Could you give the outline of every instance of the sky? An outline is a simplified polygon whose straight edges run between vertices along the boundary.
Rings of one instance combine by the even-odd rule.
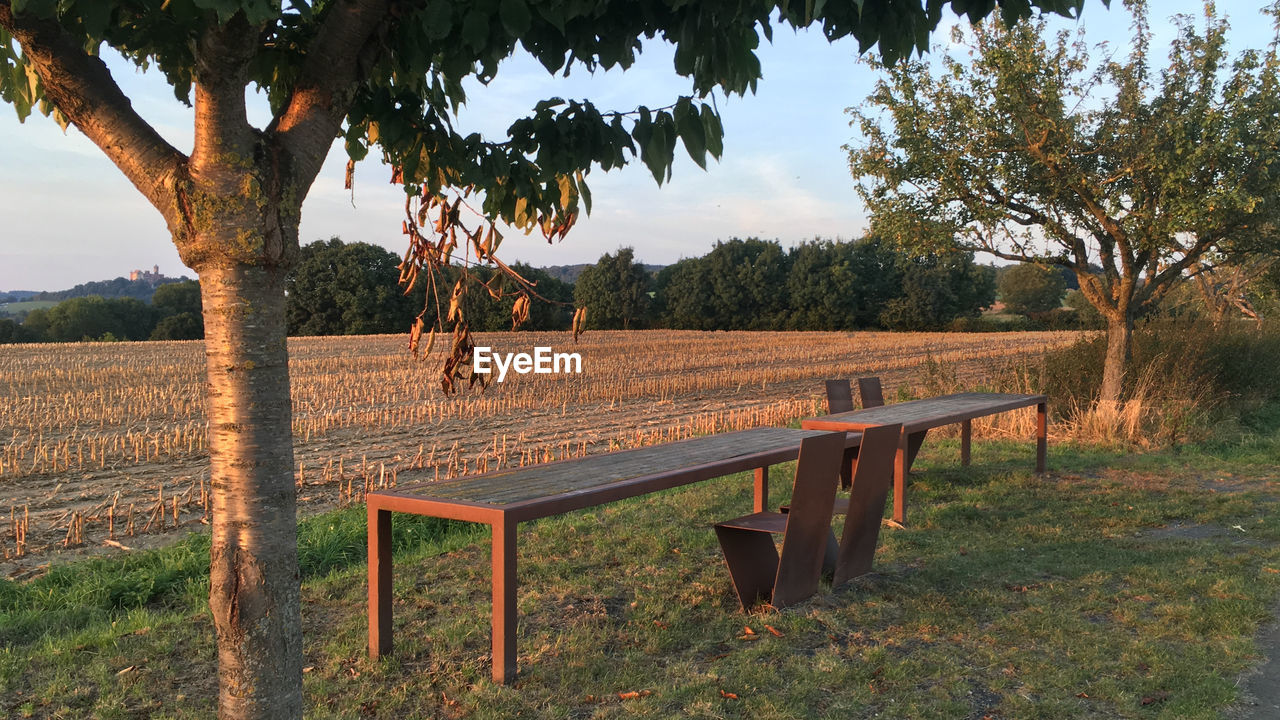
[[[863,101],[873,88],[876,73],[859,63],[856,40],[827,43],[820,33],[776,29],[772,44],[762,42],[760,55],[764,75],[754,95],[716,98],[725,127],[724,156],[703,172],[678,147],[671,181],[659,188],[641,162],[606,174],[598,169],[588,176],[595,206],[562,241],[550,245],[538,235],[509,234],[502,247],[504,259],[542,266],[594,262],[600,255],[631,245],[639,262],[666,264],[706,253],[717,241],[737,237],[776,239],[787,247],[815,237],[854,239],[868,226],[842,146],[855,140],[846,109]],[[20,124],[11,108],[0,107],[0,290],[61,290],[86,281],[109,279],[157,264],[165,275],[196,275],[181,264],[161,217],[94,145],[73,128],[64,133],[54,122],[37,114]],[[458,126],[462,133],[477,132],[501,141],[510,122],[527,114],[538,100],[554,96],[591,100],[603,111],[665,106],[690,90],[689,81],[673,72],[670,46],[653,39],[631,70],[589,74],[578,68],[567,79],[551,75],[528,57],[511,58],[488,87],[472,82]],[[400,255],[406,249],[400,230],[404,195],[389,182],[390,169],[372,158],[357,165],[354,195],[342,187],[346,157],[336,142],[302,209],[301,243],[334,237],[379,244]],[[118,58],[107,58],[110,69],[141,115],[182,152],[190,151],[192,115],[155,73],[144,74]],[[1260,14],[1261,0],[1229,0],[1216,5],[1231,21],[1231,47],[1263,47],[1272,39],[1271,21]],[[1087,0],[1081,21],[1091,43],[1106,41],[1119,50],[1127,46],[1129,18],[1116,0],[1109,11],[1099,0]],[[1153,57],[1161,57],[1173,32],[1169,17],[1178,12],[1200,15],[1203,4],[1189,0],[1152,0]],[[252,97],[251,121],[260,127],[268,120],[264,101]],[[934,41],[945,41],[950,31],[940,26]],[[1061,20],[1055,27],[1074,27],[1074,21]]]

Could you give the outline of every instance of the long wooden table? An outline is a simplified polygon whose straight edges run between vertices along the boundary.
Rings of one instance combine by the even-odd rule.
[[[905,488],[907,475],[928,430],[955,423],[961,423],[961,463],[966,466],[970,463],[971,419],[1032,406],[1037,408],[1037,442],[1036,473],[1043,473],[1046,468],[1047,436],[1047,396],[1037,394],[960,393],[874,407],[804,420],[801,425],[804,429],[857,431],[869,426],[902,423],[903,429],[894,468],[894,521],[905,524],[906,503]]]
[[[768,466],[797,459],[801,440],[823,432],[780,428],[759,428],[563,461],[502,470],[448,480],[416,483],[368,494],[369,652],[374,659],[392,650],[392,567],[391,548],[392,512],[401,512],[487,524],[492,528],[492,675],[497,683],[508,683],[516,676],[516,529],[518,523],[754,469],[754,509],[761,512],[768,504]],[[861,440],[861,433],[848,433],[845,454],[852,458]]]

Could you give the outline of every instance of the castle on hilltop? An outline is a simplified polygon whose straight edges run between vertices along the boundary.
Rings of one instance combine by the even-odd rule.
[[[159,272],[158,265],[154,265],[152,270],[134,270],[130,272],[129,279],[134,282],[143,282],[152,284],[156,284],[167,278]]]

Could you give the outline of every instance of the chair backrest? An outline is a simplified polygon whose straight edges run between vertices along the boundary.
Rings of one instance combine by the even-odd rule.
[[[802,441],[797,464],[791,504],[787,519],[771,604],[775,607],[783,607],[808,597],[817,591],[821,575],[823,558],[829,532],[840,467],[844,453],[847,435],[843,432],[835,432],[807,438]]]
[[[877,407],[884,405],[884,401],[881,386],[880,380],[877,376],[857,378],[857,382],[861,402],[863,408]]]
[[[889,487],[893,478],[895,456],[901,439],[902,424],[892,424],[864,428],[854,471],[849,505],[842,534],[833,584],[838,585],[849,579],[870,571],[879,533]]]
[[[850,383],[847,379],[825,380],[827,409],[827,414],[834,414],[852,411],[854,407]]]

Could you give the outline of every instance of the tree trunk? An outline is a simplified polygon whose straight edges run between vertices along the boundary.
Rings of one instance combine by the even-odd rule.
[[[212,495],[213,500],[210,604],[216,630],[219,667],[219,717],[226,719],[282,719],[302,717],[302,650],[299,571],[296,542],[296,490],[294,485],[290,390],[285,324],[284,266],[212,260],[199,268],[205,321]]]
[[[1107,344],[1103,370],[1103,376],[1098,409],[1114,411],[1118,410],[1124,389],[1124,381],[1132,357],[1132,343],[1133,321],[1127,314],[1123,313],[1108,318]]]

